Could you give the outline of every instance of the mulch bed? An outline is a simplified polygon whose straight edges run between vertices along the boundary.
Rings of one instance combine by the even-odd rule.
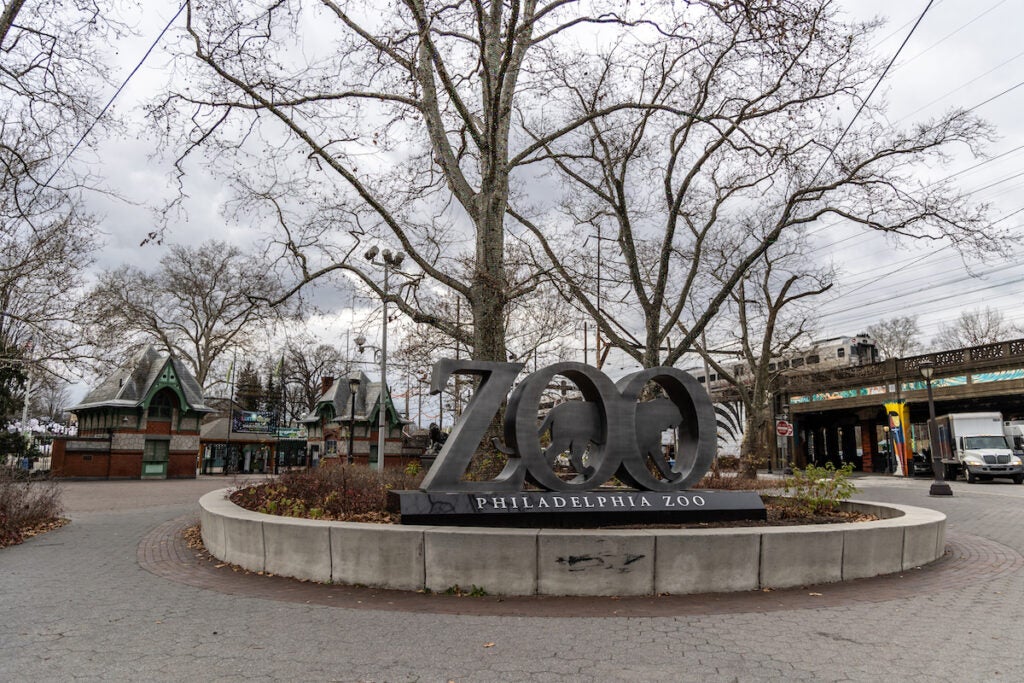
[[[786,526],[876,521],[877,516],[841,511],[822,511],[812,514],[774,500],[768,500],[765,504],[767,512],[767,520],[730,520],[714,522],[701,522],[670,524],[615,525],[601,528],[730,528]],[[361,522],[388,524],[401,524],[400,515],[396,513],[377,511],[338,515],[322,514],[316,519],[332,521]],[[230,496],[231,501],[244,508],[260,512],[259,505],[265,499],[259,494],[253,495],[252,489],[260,490],[258,485],[233,492]]]
[[[19,529],[16,536],[8,538],[0,538],[0,548],[8,547],[19,544],[30,538],[62,527],[70,523],[70,519],[64,518],[57,518],[35,524],[25,528]]]

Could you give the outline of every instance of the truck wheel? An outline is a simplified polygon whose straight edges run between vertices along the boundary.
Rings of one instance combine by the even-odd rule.
[[[1013,476],[1013,480],[1014,484],[1024,484],[1024,475],[1020,474]]]
[[[965,472],[964,472],[967,483],[974,484],[977,480],[976,476],[967,468],[965,466]]]

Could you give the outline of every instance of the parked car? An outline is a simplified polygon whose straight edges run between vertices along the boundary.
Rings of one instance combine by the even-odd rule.
[[[931,456],[929,452],[926,450],[921,452],[915,452],[912,457],[912,476],[920,476],[933,477],[933,466]]]

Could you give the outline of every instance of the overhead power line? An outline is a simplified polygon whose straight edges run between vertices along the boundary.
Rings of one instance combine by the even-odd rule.
[[[881,74],[868,94],[860,104],[857,110],[839,137],[832,146],[826,158],[810,182],[811,186],[815,182],[827,165],[833,158],[836,150],[861,114],[887,75],[935,1],[929,0],[926,6]]]
[[[177,11],[163,28],[136,65],[112,95],[96,117],[82,134],[72,148],[53,171],[41,187],[47,187],[80,147],[94,128],[107,112],[124,89],[139,70],[187,5],[187,2],[183,2]]]

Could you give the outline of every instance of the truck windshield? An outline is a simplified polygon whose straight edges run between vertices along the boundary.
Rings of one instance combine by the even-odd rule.
[[[1009,448],[1004,436],[969,436],[964,437],[966,449],[1005,449]]]

